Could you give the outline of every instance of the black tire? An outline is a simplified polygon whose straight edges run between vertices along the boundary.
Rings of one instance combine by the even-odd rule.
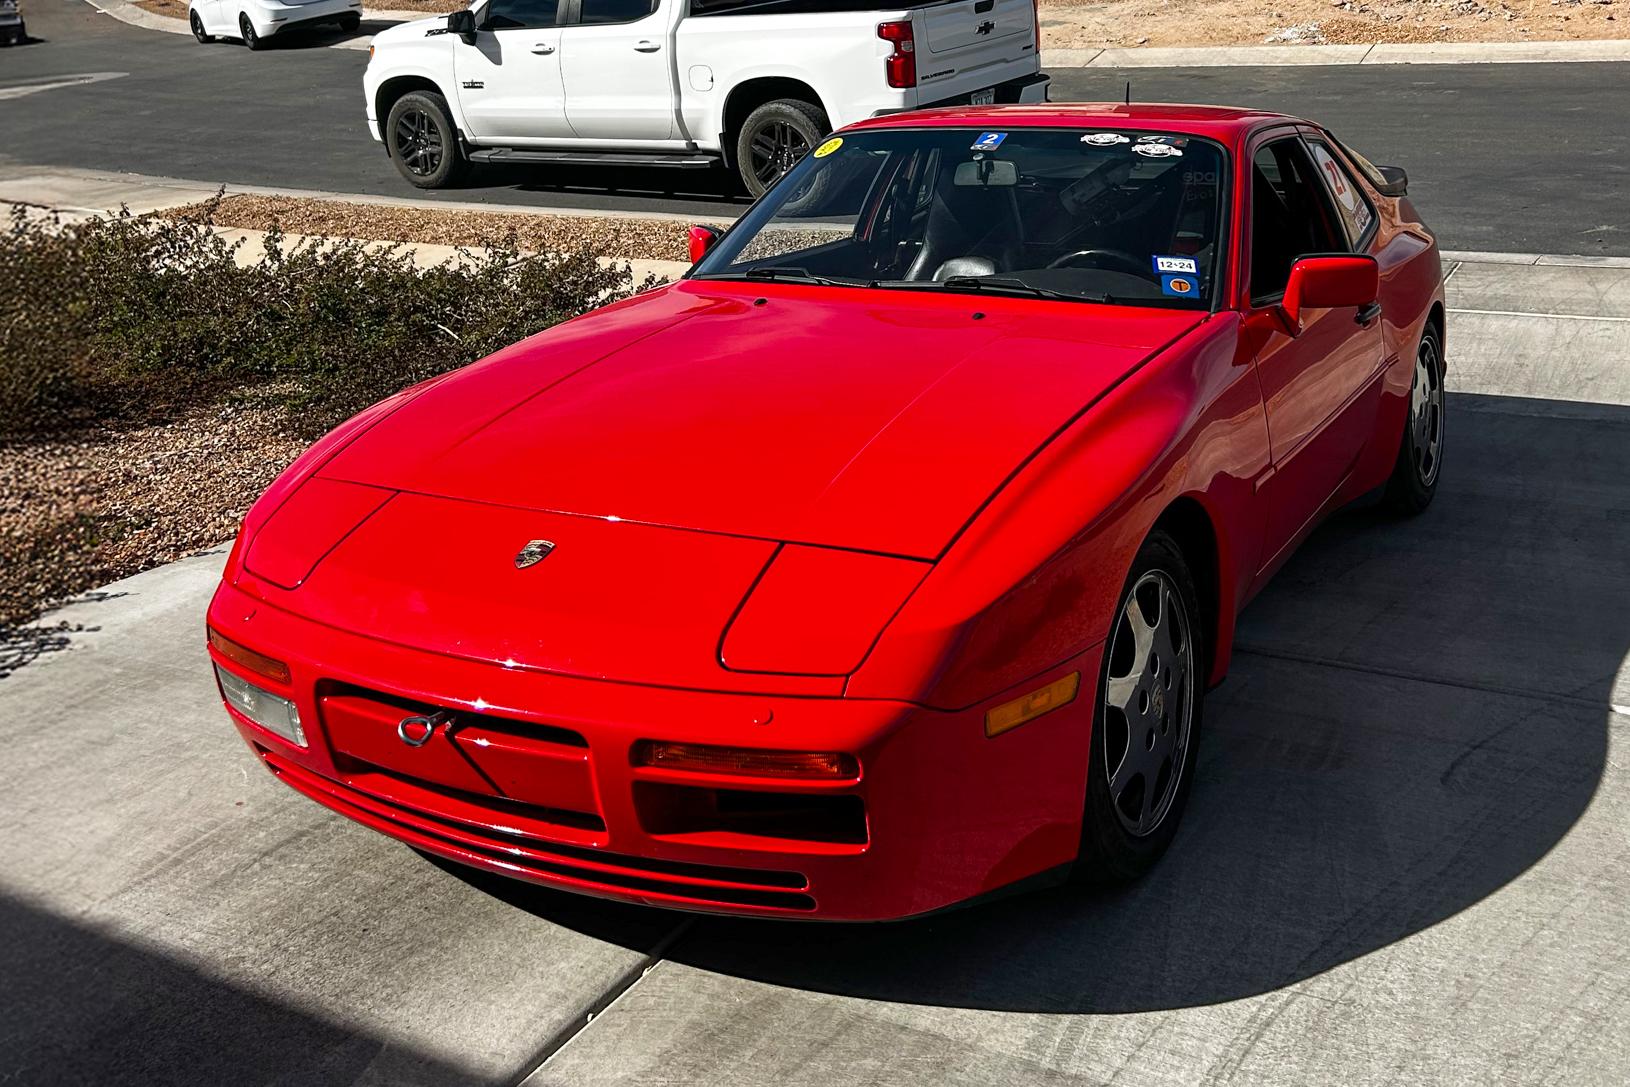
[[[1386,489],[1386,505],[1395,512],[1407,516],[1417,515],[1427,508],[1435,495],[1441,472],[1445,425],[1445,369],[1442,348],[1442,333],[1429,322],[1419,344],[1407,415],[1397,460]]]
[[[355,32],[360,28],[361,18],[359,14],[352,13],[344,15],[339,19],[338,24],[341,30],[348,33]]]
[[[214,41],[214,37],[206,33],[200,16],[194,11],[189,14],[189,25],[196,40],[202,44],[208,44]]]
[[[439,93],[416,91],[403,96],[393,104],[388,114],[384,134],[390,158],[403,177],[416,187],[428,189],[439,188],[454,184],[462,175],[466,162],[446,101]]]
[[[736,135],[735,160],[743,184],[753,197],[758,198],[788,169],[817,145],[829,132],[829,123],[823,111],[813,104],[798,99],[777,99],[762,105],[751,112]]]
[[[241,39],[250,51],[258,51],[265,48],[265,42],[256,32],[246,14],[240,14],[239,25]]]
[[[1186,806],[1200,731],[1206,674],[1205,632],[1192,573],[1176,540],[1159,528],[1146,539],[1135,558],[1118,602],[1097,680],[1080,859],[1076,867],[1077,880],[1096,884],[1128,882],[1146,873],[1169,847]],[[1138,651],[1128,615],[1137,589],[1139,614],[1147,618],[1151,604],[1164,596],[1169,610],[1158,614],[1141,668],[1136,662]],[[1134,713],[1112,709],[1112,675],[1118,691],[1128,692]],[[1159,660],[1163,648],[1170,659]],[[1169,625],[1174,616],[1181,626]]]

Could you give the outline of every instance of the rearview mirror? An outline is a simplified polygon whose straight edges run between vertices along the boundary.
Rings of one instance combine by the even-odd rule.
[[[476,20],[473,12],[467,8],[449,13],[447,17],[447,32],[456,35],[467,45],[473,45],[476,40]]]
[[[689,228],[688,237],[688,255],[692,264],[699,262],[713,247],[718,241],[721,235],[719,231],[712,227],[701,225],[694,225]]]
[[[986,159],[961,163],[957,166],[953,180],[954,185],[960,187],[1011,187],[1017,185],[1018,175],[1015,161]]]
[[[1391,197],[1400,197],[1407,194],[1408,184],[1408,176],[1404,168],[1396,166],[1377,166],[1376,168],[1386,183],[1377,189],[1381,194]]]
[[[1302,330],[1301,315],[1305,309],[1329,309],[1345,307],[1366,307],[1377,300],[1379,292],[1379,269],[1375,259],[1367,255],[1345,254],[1321,254],[1301,257],[1292,266],[1281,305],[1287,328],[1293,336]]]

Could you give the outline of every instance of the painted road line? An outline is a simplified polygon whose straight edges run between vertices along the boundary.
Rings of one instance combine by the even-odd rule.
[[[99,72],[69,76],[58,79],[20,83],[0,86],[0,100],[9,100],[40,92],[69,87],[86,85],[107,80],[122,78],[130,74],[125,72]]]

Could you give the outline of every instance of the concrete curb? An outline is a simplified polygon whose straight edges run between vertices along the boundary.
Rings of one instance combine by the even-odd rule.
[[[1276,46],[1164,48],[1042,49],[1042,62],[1045,69],[1086,68],[1273,66],[1381,64],[1432,64],[1630,62],[1630,40],[1591,40],[1587,41]]]
[[[1445,250],[1439,254],[1445,263],[1468,263],[1585,268],[1598,268],[1619,269],[1630,268],[1630,256],[1606,256],[1489,252],[1451,251]]]

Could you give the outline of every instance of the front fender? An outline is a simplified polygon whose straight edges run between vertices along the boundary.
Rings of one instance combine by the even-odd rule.
[[[1129,375],[1041,451],[989,502],[943,557],[887,630],[845,691],[852,697],[896,697],[942,708],[964,708],[1025,681],[1102,641],[1133,557],[1156,522],[1181,497],[1193,498],[1211,518],[1221,560],[1215,574],[1224,629],[1213,637],[1225,653],[1233,618],[1261,546],[1261,526],[1254,494],[1255,479],[1267,466],[1267,433],[1254,374],[1237,360],[1238,319],[1230,313],[1211,319]]]

